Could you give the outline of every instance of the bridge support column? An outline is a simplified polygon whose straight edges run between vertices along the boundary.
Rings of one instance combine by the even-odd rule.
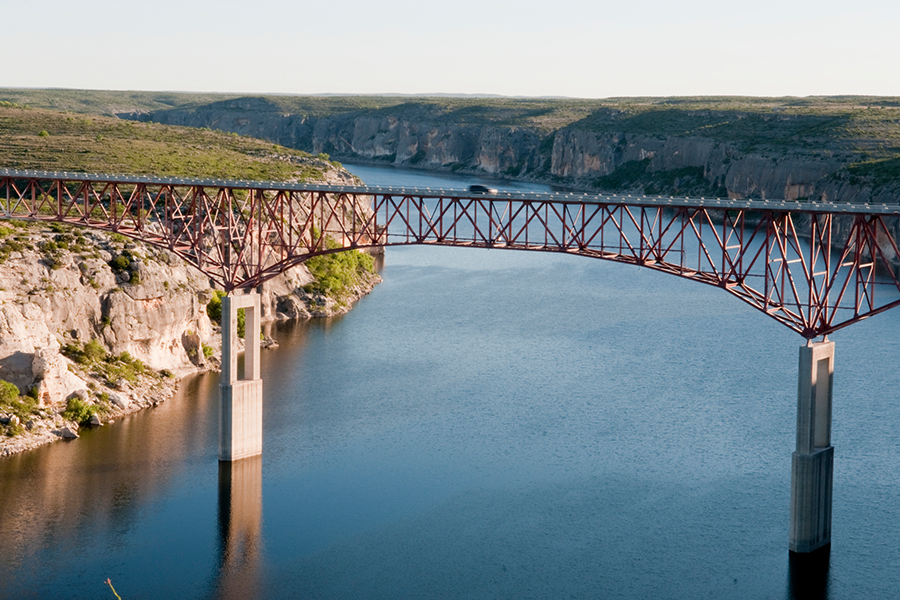
[[[222,299],[222,370],[220,387],[219,444],[219,461],[227,462],[261,454],[262,450],[262,381],[260,377],[260,297],[256,292],[243,295],[229,295]],[[237,341],[237,315],[240,308],[245,309],[245,337],[244,377],[238,380]]]
[[[831,432],[834,361],[834,343],[826,341],[801,346],[799,360],[797,433],[796,450],[792,456],[792,470],[790,528],[790,551],[797,553],[810,553],[831,543],[833,465],[834,453],[830,438]]]

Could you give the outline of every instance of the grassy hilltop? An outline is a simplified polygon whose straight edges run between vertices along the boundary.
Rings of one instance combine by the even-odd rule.
[[[216,131],[121,120],[117,118],[88,114],[75,114],[37,108],[28,108],[5,101],[0,104],[0,167],[9,168],[174,176],[214,177],[267,180],[319,180],[332,165],[307,153],[259,140]]]

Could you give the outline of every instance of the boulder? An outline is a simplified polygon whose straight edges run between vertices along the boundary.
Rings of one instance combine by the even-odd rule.
[[[68,439],[74,439],[79,437],[76,431],[76,428],[67,426],[59,430],[59,434],[61,438]]]
[[[129,399],[122,395],[113,392],[109,392],[109,398],[110,402],[122,409],[126,409],[130,407],[131,403]]]
[[[58,353],[58,346],[39,349],[34,352],[32,363],[32,376],[38,388],[38,399],[41,406],[49,405],[60,399],[67,398],[76,390],[86,390],[86,382],[68,369],[68,365],[64,357]]]
[[[30,301],[18,305],[7,302],[0,305],[0,378],[14,384],[22,391],[29,388],[34,379],[33,370],[34,356],[37,348],[58,349],[58,343],[45,322],[45,314],[36,303]]]
[[[91,416],[90,421],[90,425],[93,426],[102,426],[103,424],[100,418],[97,414],[95,414]]]
[[[69,400],[77,398],[82,401],[87,402],[91,400],[92,396],[91,390],[84,388],[73,391],[65,400]]]

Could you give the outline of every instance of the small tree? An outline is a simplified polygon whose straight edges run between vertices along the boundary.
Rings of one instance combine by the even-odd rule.
[[[0,380],[0,404],[9,404],[18,399],[20,393],[16,385],[4,380]]]

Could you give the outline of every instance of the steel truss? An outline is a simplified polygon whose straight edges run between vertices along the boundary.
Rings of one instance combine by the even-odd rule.
[[[807,338],[825,335],[900,304],[898,231],[900,214],[896,207],[833,204],[541,194],[480,195],[448,190],[406,190],[253,182],[181,180],[0,170],[0,218],[62,222],[115,232],[176,253],[226,290],[252,287],[314,256],[353,249],[415,244],[559,252],[641,266],[721,288]]]

